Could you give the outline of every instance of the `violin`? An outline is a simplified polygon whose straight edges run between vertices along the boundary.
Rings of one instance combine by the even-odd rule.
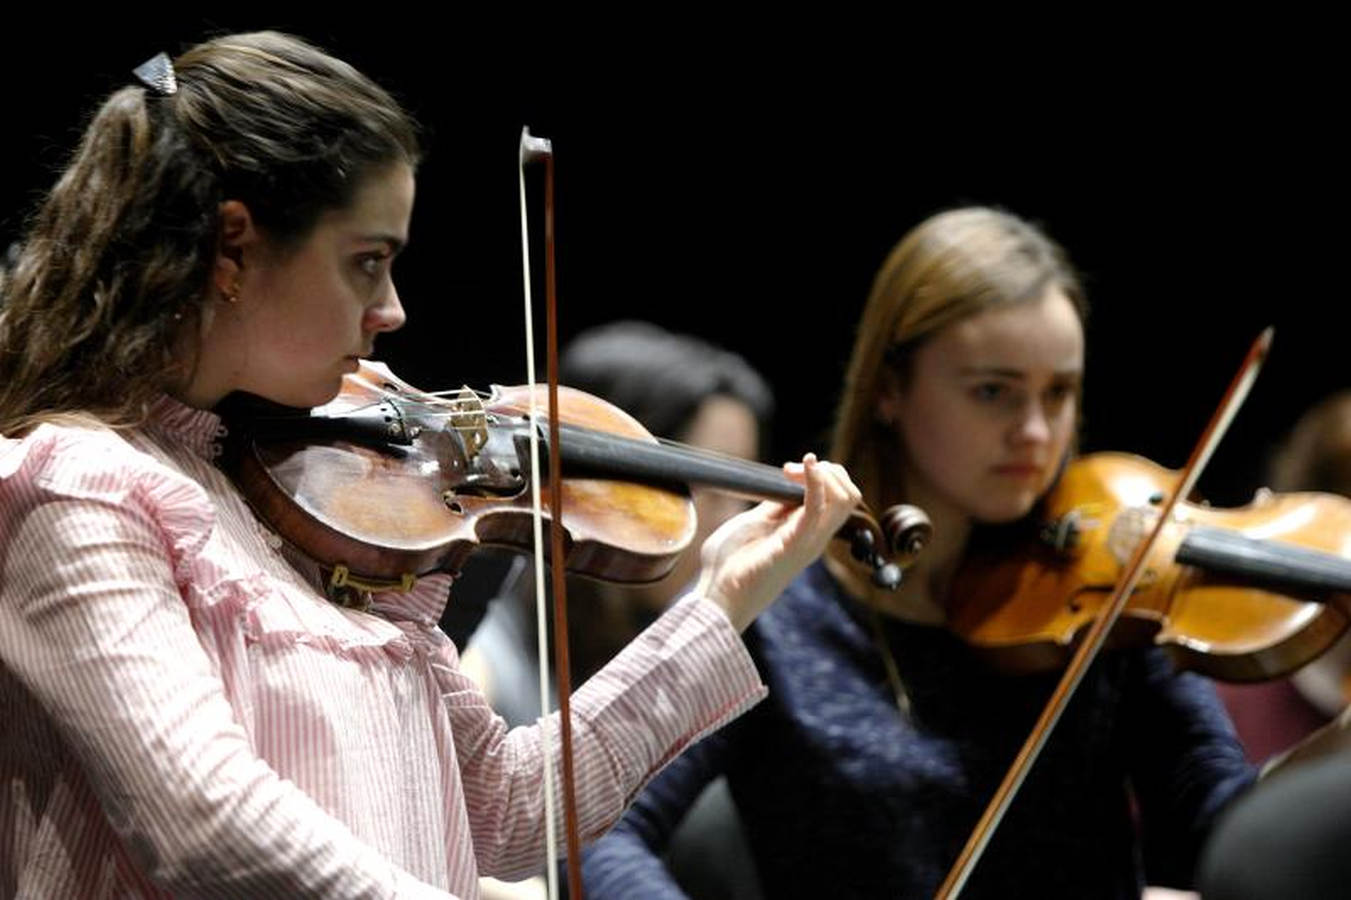
[[[1207,655],[1219,661],[1214,671],[1234,677],[1263,677],[1262,671],[1276,672],[1314,647],[1325,650],[1346,626],[1347,563],[1342,554],[1351,521],[1344,498],[1299,494],[1278,502],[1262,494],[1245,510],[1225,515],[1185,501],[1252,385],[1270,349],[1273,333],[1269,327],[1254,341],[1183,468],[1176,474],[1136,458],[1109,453],[1070,464],[1044,505],[1047,528],[1017,556],[1029,563],[1004,565],[996,555],[970,567],[953,584],[970,605],[951,613],[961,631],[986,634],[986,646],[1008,652],[1017,631],[1028,648],[1021,661],[1043,664],[1065,654],[1069,657],[1054,691],[936,893],[935,900],[957,897],[1097,653],[1112,639],[1118,642],[1131,633],[1169,648],[1181,662],[1200,668]],[[1031,615],[1006,616],[995,595],[1030,600]],[[1303,606],[1280,615],[1285,598]],[[999,618],[1016,627],[986,627]],[[1032,598],[1045,591],[1046,603]]]
[[[440,395],[423,392],[402,381],[381,363],[362,361],[356,373],[345,376],[340,394],[324,406],[304,411],[250,398],[236,398],[222,409],[229,433],[223,464],[253,508],[278,534],[334,574],[329,586],[372,590],[408,589],[417,577],[436,572],[456,573],[473,550],[487,544],[531,553],[529,386],[495,387],[485,396],[466,388]],[[776,468],[655,439],[630,415],[597,397],[573,389],[559,388],[559,412],[566,569],[575,573],[619,583],[648,583],[666,576],[695,534],[696,520],[688,486],[706,485],[751,498],[801,503],[804,490]],[[894,587],[932,533],[927,515],[913,505],[890,509],[880,523],[860,507],[840,532],[880,585]],[[544,385],[534,387],[543,406]]]
[[[1330,493],[1258,494],[1248,506],[1225,510],[1180,500],[1145,561],[1145,567],[1109,637],[1109,645],[1153,644],[1167,648],[1179,666],[1227,681],[1253,681],[1279,677],[1310,662],[1334,644],[1351,619],[1351,500]],[[1163,498],[1177,485],[1179,474],[1140,457],[1122,453],[1096,453],[1073,460],[1045,500],[1036,527],[969,555],[954,579],[950,626],[997,666],[1018,672],[1063,666],[1077,640],[1097,616],[1136,545],[1154,528]]]

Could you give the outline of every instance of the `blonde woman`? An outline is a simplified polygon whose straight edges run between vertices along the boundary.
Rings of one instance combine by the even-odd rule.
[[[1003,211],[969,207],[936,215],[910,231],[884,262],[863,312],[838,411],[831,453],[846,463],[873,509],[904,501],[922,506],[934,520],[935,539],[896,594],[876,590],[834,551],[799,577],[748,634],[748,643],[771,693],[766,703],[685,754],[652,783],[613,832],[587,852],[586,874],[592,898],[680,896],[656,856],[692,794],[714,773],[725,772],[746,830],[766,897],[932,897],[1047,698],[1057,674],[1013,678],[993,672],[943,627],[948,589],[968,547],[995,529],[1015,525],[1031,515],[1075,445],[1084,357],[1085,294],[1062,251],[1035,227]],[[1108,652],[1089,673],[962,895],[966,898],[1138,897],[1145,882],[1188,885],[1198,848],[1217,810],[1255,778],[1208,681],[1173,671],[1161,652]]]

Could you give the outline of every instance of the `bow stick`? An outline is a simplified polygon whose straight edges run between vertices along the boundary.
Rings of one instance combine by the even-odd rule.
[[[1179,499],[1188,495],[1246,397],[1270,349],[1274,329],[1266,328],[1254,342],[1161,509],[1151,534],[1138,544],[1114,591],[1085,636],[1038,720],[935,896],[935,900],[949,900],[956,897],[972,872],[990,838],[1004,815],[1089,666],[1096,657],[1142,574],[1150,550],[1171,518],[1173,510]]]
[[[562,486],[557,389],[556,278],[554,244],[554,160],[551,141],[530,135],[528,127],[522,129],[519,150],[519,165],[527,368],[527,384],[535,384],[533,317],[525,173],[526,163],[541,159],[545,165],[545,200],[544,211],[547,321],[546,340],[548,394],[551,569],[555,634],[555,675],[558,687],[569,897],[583,898],[580,871],[580,839],[575,793],[570,712],[570,678],[568,645],[564,538],[562,519]],[[529,391],[531,482],[535,552],[535,576],[541,708],[547,712],[550,701],[547,665],[548,641],[544,597],[542,519],[538,457],[538,410],[535,391]],[[540,731],[544,761],[547,874],[550,900],[557,900],[557,851],[554,830],[553,782],[550,729],[547,716],[541,718]]]

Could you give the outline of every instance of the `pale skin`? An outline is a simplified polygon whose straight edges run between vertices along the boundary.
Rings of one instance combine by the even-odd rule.
[[[791,479],[805,485],[803,505],[791,508],[767,501],[726,521],[703,544],[700,558],[702,567],[696,590],[721,607],[737,630],[743,630],[784,590],[800,570],[817,558],[860,501],[862,496],[842,468],[807,454],[801,463],[785,463],[784,472]]]
[[[737,458],[752,460],[757,457],[759,442],[759,428],[754,413],[746,404],[729,396],[715,395],[703,401],[679,440],[691,446]],[[746,500],[722,491],[695,486],[690,491],[695,508],[698,527],[693,542],[698,547],[720,524],[750,506]],[[694,554],[686,554],[679,559],[673,571],[660,582],[648,590],[645,599],[654,610],[659,611],[669,603],[676,591],[685,588],[693,579],[699,562]]]
[[[220,204],[221,240],[212,277],[212,295],[197,335],[183,336],[183,359],[196,361],[175,395],[190,407],[211,408],[232,391],[245,391],[289,406],[318,406],[337,396],[343,375],[356,370],[359,358],[371,355],[377,335],[402,327],[406,317],[392,278],[392,261],[407,243],[415,190],[412,168],[396,162],[365,177],[348,206],[326,212],[299,245],[283,252],[256,222],[245,204],[232,200]],[[736,628],[743,629],[784,589],[795,574],[817,557],[859,501],[859,494],[842,467],[807,456],[802,463],[785,465],[786,476],[804,485],[805,503],[793,509],[765,503],[724,524],[704,545],[699,586],[705,597],[723,610]]]
[[[1076,310],[1061,290],[1052,286],[1040,299],[979,313],[945,327],[924,342],[912,356],[908,373],[887,372],[877,399],[877,419],[893,428],[906,465],[885,505],[904,500],[924,508],[934,524],[934,536],[897,593],[871,598],[884,612],[912,621],[936,624],[945,621],[943,602],[974,522],[1004,523],[1023,517],[1052,484],[1073,439],[1084,360],[1084,335]]]
[[[980,313],[940,330],[914,353],[908,380],[890,375],[878,395],[878,421],[893,423],[908,468],[900,474],[897,497],[922,506],[934,522],[934,537],[898,593],[867,598],[886,613],[912,621],[939,624],[945,620],[943,603],[973,524],[1009,522],[1025,515],[1053,483],[1058,465],[1070,447],[1077,424],[1077,398],[1083,370],[1084,332],[1071,303],[1059,290],[1051,289],[1038,301]],[[1340,752],[1351,746],[1351,712],[1346,710],[1338,719],[1263,767],[1263,777],[1290,764]],[[1198,894],[1149,886],[1144,900],[1185,900]]]
[[[1077,398],[1083,370],[1084,344],[1082,327],[1071,302],[1053,287],[1040,300],[979,313],[940,330],[914,353],[908,380],[889,374],[877,399],[878,421],[894,423],[902,454],[911,464],[900,476],[901,491],[889,503],[904,498],[926,510],[934,524],[934,536],[897,593],[866,598],[884,612],[911,621],[940,625],[945,619],[943,602],[974,523],[1010,522],[1026,514],[1052,484],[1077,426]],[[1351,744],[1351,709],[1263,767],[1263,777],[1292,763],[1346,750]]]
[[[878,420],[892,423],[910,468],[901,474],[902,497],[926,510],[934,524],[934,537],[895,595],[871,598],[884,612],[908,620],[936,624],[944,622],[943,600],[974,523],[1008,522],[1024,516],[1052,483],[1075,434],[1084,356],[1084,333],[1074,307],[1061,291],[1053,287],[1038,301],[980,313],[942,329],[915,352],[907,380],[890,373],[878,398]],[[1194,893],[1148,887],[1141,900],[1184,900],[1197,897]]]

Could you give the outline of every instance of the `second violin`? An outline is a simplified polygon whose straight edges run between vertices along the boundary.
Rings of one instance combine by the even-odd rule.
[[[1351,501],[1333,494],[1307,493],[1276,495],[1262,491],[1246,508],[1218,509],[1193,503],[1179,503],[1113,631],[1113,643],[1152,643],[1167,647],[1180,665],[1222,679],[1244,681],[1277,677],[1304,665],[1327,649],[1347,627],[1351,606]],[[1157,520],[1157,508],[1178,475],[1143,458],[1121,453],[1096,453],[1073,461],[1043,505],[1036,531],[970,556],[956,578],[950,627],[1001,666],[1023,671],[1060,665],[1109,595],[1130,553]]]

